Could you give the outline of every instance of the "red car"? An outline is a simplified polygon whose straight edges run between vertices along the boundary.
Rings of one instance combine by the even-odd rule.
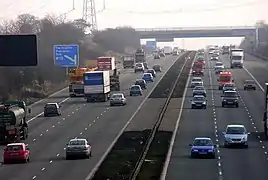
[[[12,162],[18,161],[26,163],[29,162],[30,158],[30,152],[28,146],[23,143],[13,143],[9,144],[5,147],[3,157],[3,163],[6,164]]]

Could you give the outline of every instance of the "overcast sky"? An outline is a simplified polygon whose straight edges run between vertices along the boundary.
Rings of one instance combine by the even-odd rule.
[[[104,5],[103,0],[95,0],[96,4],[98,24],[98,29],[103,29],[109,27],[123,26],[124,25],[140,28],[169,27],[194,27],[201,26],[205,27],[218,26],[235,26],[254,25],[257,20],[268,20],[267,12],[268,0],[163,0],[106,0],[105,9],[103,9]],[[7,0],[1,0],[0,5],[0,19],[7,19],[16,17],[17,14],[24,13],[30,13],[40,17],[44,16],[45,14],[52,13],[60,15],[71,10],[73,6],[73,0],[17,0],[13,1]],[[200,38],[198,39],[194,39],[176,40],[172,45],[184,46],[186,48],[193,48],[193,49],[204,46],[208,44],[222,44],[239,43],[242,38],[210,38],[208,39]],[[82,12],[83,0],[75,0],[75,10],[73,12],[69,13],[67,17],[71,19],[82,17]],[[169,44],[167,43],[162,43],[162,45]]]

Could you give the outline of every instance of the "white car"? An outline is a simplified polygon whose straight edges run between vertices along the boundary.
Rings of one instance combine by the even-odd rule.
[[[193,77],[191,82],[191,86],[190,84],[191,88],[193,88],[197,86],[203,86],[203,81],[201,77]]]
[[[110,106],[119,105],[126,105],[126,99],[123,93],[117,93],[113,94],[110,98]]]
[[[82,156],[88,158],[90,158],[92,156],[91,147],[87,141],[86,139],[76,138],[75,139],[71,139],[67,145],[66,150],[66,158],[67,160],[71,158],[71,157],[75,157]]]
[[[223,132],[224,138],[224,147],[228,147],[236,145],[244,146],[242,147],[248,148],[248,135],[250,135],[249,131],[248,133],[244,125],[227,125],[225,132]]]

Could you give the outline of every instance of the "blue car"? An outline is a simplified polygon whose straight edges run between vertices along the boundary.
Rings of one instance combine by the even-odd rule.
[[[144,73],[142,77],[142,79],[146,81],[147,82],[153,82],[154,80],[154,78],[152,74],[150,73]]]
[[[190,144],[191,148],[190,156],[193,158],[198,157],[208,157],[215,158],[216,156],[216,145],[214,145],[211,139],[211,138],[204,137],[194,138],[193,144]]]

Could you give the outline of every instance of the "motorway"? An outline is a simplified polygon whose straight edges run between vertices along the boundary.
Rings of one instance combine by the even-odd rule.
[[[22,180],[39,179],[46,180],[50,179],[53,180],[63,179],[67,180],[80,179],[84,179],[97,163],[116,136],[124,126],[141,103],[165,73],[178,57],[166,57],[165,59],[157,60],[150,59],[148,62],[149,67],[155,64],[161,64],[163,68],[163,73],[158,73],[154,83],[149,83],[147,89],[142,97],[128,97],[128,90],[131,85],[142,74],[136,74],[131,70],[127,70],[122,73],[121,80],[121,84],[122,92],[126,93],[128,100],[128,104],[123,107],[109,107],[109,103],[85,103],[84,98],[76,98],[68,99],[68,90],[64,90],[45,100],[31,107],[33,112],[32,117],[39,116],[31,120],[30,125],[30,130],[29,139],[25,142],[29,145],[31,152],[31,162],[28,164],[20,164],[4,165],[0,166],[0,179],[11,180],[19,179]],[[65,156],[64,149],[68,140],[76,137],[83,137],[88,139],[93,149],[92,158],[88,160],[84,159],[80,160],[66,161]],[[62,102],[62,117],[45,118],[40,114],[43,110],[44,103],[51,102]],[[1,147],[1,152],[4,147]]]
[[[244,80],[252,78],[247,71],[248,69],[258,81],[265,82],[265,75],[261,76],[256,74],[265,73],[263,62],[259,59],[257,63],[263,63],[257,68],[252,68],[252,64],[255,64],[254,60],[252,56],[247,55],[245,62],[245,69],[235,69],[229,70],[233,73],[240,97],[240,108],[221,108],[221,98],[222,92],[218,90],[217,83],[217,78],[213,70],[215,62],[210,62],[206,59],[206,68],[205,75],[203,79],[207,92],[208,107],[206,110],[200,109],[191,110],[192,89],[188,88],[186,94],[182,115],[180,119],[179,129],[176,136],[166,176],[166,180],[189,180],[201,179],[212,180],[218,179],[231,180],[251,180],[253,179],[264,180],[268,179],[268,171],[266,170],[268,165],[268,143],[262,140],[259,131],[262,131],[261,120],[263,109],[263,91],[258,87],[256,91],[244,91],[243,86]],[[249,149],[228,149],[223,147],[223,137],[222,133],[225,129],[227,124],[234,124],[232,123],[244,124],[247,129],[251,134],[249,140]],[[217,159],[193,159],[189,158],[190,152],[189,144],[193,142],[193,138],[200,137],[211,137],[214,142],[218,145]],[[229,61],[227,56],[220,56],[226,67],[229,67]]]

